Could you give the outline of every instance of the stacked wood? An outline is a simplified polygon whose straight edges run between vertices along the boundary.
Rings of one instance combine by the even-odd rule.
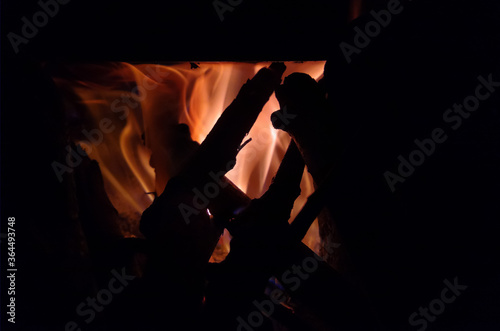
[[[191,318],[201,312],[207,264],[221,234],[223,220],[233,216],[237,212],[248,205],[249,199],[223,176],[234,167],[237,153],[244,137],[249,131],[263,107],[280,83],[285,67],[282,63],[273,63],[270,67],[262,69],[242,87],[236,98],[223,113],[207,137],[178,175],[169,180],[164,191],[142,215],[140,227],[141,231],[152,244],[153,249],[150,255],[149,266],[143,281],[143,291],[150,308],[144,310],[150,318],[151,325],[157,325],[163,316],[161,312],[168,312],[169,317],[178,322],[182,321],[186,329],[196,329],[198,320]],[[172,301],[164,301],[167,296]]]
[[[292,141],[269,190],[261,198],[252,200],[248,208],[233,221],[228,228],[233,236],[230,254],[220,265],[212,266],[215,270],[209,279],[209,288],[207,294],[207,318],[224,330],[238,327],[238,317],[248,317],[256,308],[255,302],[272,301],[261,296],[270,278],[273,274],[291,296],[296,305],[297,311],[293,318],[284,312],[284,323],[294,318],[308,329],[360,329],[369,330],[373,328],[373,322],[368,318],[369,314],[365,299],[344,279],[323,260],[302,243],[301,239],[305,235],[294,222],[291,227],[288,222],[294,201],[300,193],[300,185],[304,164],[300,152]],[[279,311],[280,304],[275,308],[273,303],[272,311]],[[307,271],[302,270],[307,263]]]

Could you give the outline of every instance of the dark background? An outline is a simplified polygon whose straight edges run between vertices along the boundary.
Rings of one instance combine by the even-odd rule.
[[[220,21],[211,1],[141,1],[125,3],[121,1],[72,1],[60,7],[60,11],[21,52],[25,56],[37,59],[94,60],[150,61],[187,60],[278,60],[323,59],[330,46],[325,39],[341,20],[346,21],[349,9],[348,1],[331,2],[327,1],[243,1],[230,12],[224,12],[224,21]],[[21,30],[21,16],[28,17],[40,9],[36,1],[4,1],[3,8],[4,39],[7,32]],[[3,55],[10,55],[9,47],[5,47]]]

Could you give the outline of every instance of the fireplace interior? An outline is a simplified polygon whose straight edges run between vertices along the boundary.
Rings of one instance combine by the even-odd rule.
[[[58,2],[58,13],[15,53],[8,38],[2,40],[2,221],[14,215],[17,220],[17,327],[21,330],[376,330],[498,330],[500,306],[499,228],[500,170],[500,61],[499,5],[488,1],[313,1],[305,2],[267,1],[121,2]],[[24,18],[41,9],[37,1],[2,2],[4,31],[20,32]],[[2,317],[2,327],[13,327]]]

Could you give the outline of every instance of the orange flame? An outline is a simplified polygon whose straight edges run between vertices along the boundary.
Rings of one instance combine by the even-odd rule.
[[[184,158],[189,156],[188,149],[177,146],[175,134],[172,129],[176,124],[185,123],[190,127],[192,140],[201,143],[224,110],[236,96],[241,86],[259,70],[271,63],[200,63],[198,68],[192,69],[189,63],[165,65],[115,63],[103,65],[74,65],[63,69],[64,74],[58,75],[55,80],[59,87],[65,91],[67,113],[69,118],[81,123],[82,127],[74,130],[73,136],[87,150],[90,157],[99,162],[104,178],[106,191],[116,209],[136,228],[141,214],[153,202],[153,196],[149,192],[161,193],[169,179],[178,172]],[[227,175],[239,188],[252,198],[258,197],[266,191],[284,155],[290,139],[286,133],[273,129],[270,119],[271,113],[280,108],[274,94],[264,108],[248,136],[252,141],[238,154],[236,167]],[[312,62],[288,62],[284,77],[294,72],[305,72],[317,80],[322,76],[325,61]],[[301,184],[302,193],[295,204],[291,219],[299,212],[308,197],[313,191],[313,180],[306,171]],[[318,253],[320,243],[317,222],[314,222],[303,242]],[[212,257],[212,261],[219,261],[228,252],[229,236],[226,231]],[[90,138],[99,136],[98,132],[102,133],[102,141]],[[123,235],[140,235],[138,233]]]

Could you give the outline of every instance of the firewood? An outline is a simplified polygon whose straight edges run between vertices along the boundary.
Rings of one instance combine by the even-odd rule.
[[[340,148],[340,128],[337,123],[338,118],[331,108],[332,101],[327,99],[324,80],[317,82],[308,75],[300,73],[294,73],[284,79],[284,84],[277,89],[276,96],[280,103],[281,109],[272,114],[272,122],[274,126],[287,132],[297,144],[304,158],[308,170],[312,176],[318,190],[308,198],[308,202],[292,224],[293,232],[297,239],[302,238],[317,216],[322,242],[331,242],[335,237],[335,242],[339,243],[343,241],[332,216],[332,210],[328,208],[323,208],[325,201],[329,194],[327,187],[331,185],[329,175],[334,166],[338,166],[342,159],[341,155],[345,154],[345,147]],[[323,256],[333,265],[341,271],[350,273],[351,262],[344,245],[335,252],[335,257],[325,251]],[[279,119],[288,119],[285,121]]]
[[[228,229],[233,236],[249,236],[248,231],[254,231],[259,227],[263,226],[262,231],[265,232],[272,226],[288,226],[288,221],[295,200],[300,194],[300,183],[303,173],[305,164],[299,151],[295,143],[292,141],[289,146],[277,172],[277,173],[267,191],[258,199],[254,199],[246,210],[227,226]]]
[[[207,176],[212,171],[216,173],[220,171],[228,172],[234,167],[236,156],[242,141],[245,136],[250,130],[264,106],[267,102],[272,94],[281,82],[281,77],[286,68],[283,63],[272,63],[269,68],[263,68],[250,80],[243,86],[235,99],[226,109],[216,123],[189,164],[185,168],[181,176],[190,178],[194,177]]]
[[[262,294],[269,278],[280,262],[279,255],[282,251],[287,251],[290,244],[287,235],[289,217],[295,200],[300,195],[300,183],[304,169],[304,163],[296,145],[292,142],[289,147],[274,179],[268,190],[260,198],[252,200],[249,206],[233,220],[227,227],[233,237],[231,244],[231,251],[224,261],[212,268],[213,272],[209,274],[209,284],[206,295],[206,313],[209,324],[217,324],[220,329],[225,330],[236,329],[234,323],[238,315],[244,316],[252,311],[251,302]]]
[[[212,275],[207,296],[207,308],[210,314],[218,314],[247,316],[255,307],[249,304],[262,293],[270,276],[274,275],[301,306],[303,312],[314,312],[318,322],[333,327],[370,330],[371,322],[365,301],[342,276],[300,241],[309,227],[310,218],[314,219],[322,208],[324,189],[320,189],[309,201],[306,209],[301,212],[303,220],[289,226],[288,221],[294,201],[300,193],[299,186],[304,166],[300,153],[292,140],[271,187],[261,198],[252,200],[250,206],[231,223],[229,228],[233,237],[231,244],[231,251],[225,261],[218,265],[216,275]],[[306,274],[299,288],[295,288],[295,282],[288,282],[292,270],[303,265],[305,260],[314,261],[315,270]],[[303,323],[308,323],[306,314],[301,317]]]
[[[280,63],[273,63],[270,67],[261,69],[253,79],[248,81],[241,89],[235,100],[230,104],[221,116],[207,137],[179,175],[169,181],[165,190],[143,214],[141,221],[141,230],[146,237],[160,241],[165,240],[169,233],[179,233],[179,227],[185,227],[187,223],[191,224],[191,220],[186,219],[186,213],[193,217],[191,227],[196,224],[197,219],[207,220],[206,209],[212,207],[215,200],[209,197],[207,202],[199,203],[200,196],[195,192],[204,192],[210,184],[214,184],[219,191],[215,196],[219,196],[220,187],[232,187],[228,191],[236,192],[233,186],[219,180],[234,166],[237,153],[241,142],[252,126],[263,107],[275,89],[281,83],[281,76],[285,69],[284,65]],[[219,228],[205,233],[211,236],[211,245],[215,245],[221,229]],[[244,201],[245,199],[240,193],[234,194],[232,198],[237,197]],[[179,210],[180,206],[185,206],[184,214]],[[232,195],[225,193],[225,197]]]
[[[335,133],[331,131],[330,114],[328,111],[326,100],[326,96],[320,84],[308,75],[303,73],[293,73],[285,78],[283,84],[276,91],[276,96],[280,104],[281,109],[271,115],[271,119],[275,128],[283,130],[290,134],[300,150],[306,163],[308,170],[311,174],[316,184],[321,183],[332,166],[333,162],[334,149],[333,140]]]
[[[163,184],[162,193],[168,180],[168,176],[173,177],[177,176],[191,160],[200,147],[200,144],[192,139],[189,126],[185,124],[178,124],[168,129],[173,133],[165,143],[167,147],[168,156],[168,160],[157,160],[165,155],[153,155],[152,159],[155,159],[155,164],[170,165],[169,169],[156,169],[157,179],[161,188]],[[237,211],[244,210],[252,200],[243,192],[230,180],[227,177],[217,173],[212,179],[220,188],[220,193],[211,199],[207,207],[212,215],[220,222],[224,222],[235,215]]]
[[[231,214],[231,205],[239,206],[249,199],[222,177],[234,166],[237,153],[242,140],[252,126],[264,105],[281,81],[281,76],[285,69],[284,64],[274,64],[267,68],[261,69],[252,80],[247,82],[231,105],[226,109],[196,153],[185,165],[181,173],[169,180],[164,191],[142,215],[140,227],[141,231],[152,244],[152,248],[147,271],[144,276],[144,284],[148,284],[145,291],[153,298],[170,298],[161,304],[150,308],[166,312],[174,320],[183,319],[189,310],[189,315],[197,314],[202,304],[206,267],[222,231],[222,227],[215,223],[208,213],[208,209],[218,216]],[[217,203],[227,198],[225,206]],[[206,194],[210,185],[212,193]],[[200,197],[204,192],[207,197]]]

